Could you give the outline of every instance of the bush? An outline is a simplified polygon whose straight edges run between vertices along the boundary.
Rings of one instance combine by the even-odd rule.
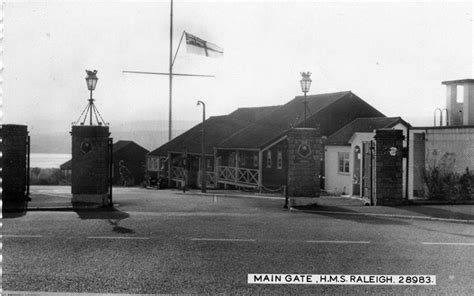
[[[467,167],[466,170],[463,174],[456,173],[449,169],[445,166],[441,165],[441,166],[430,167],[425,171],[424,178],[426,197],[433,200],[467,200],[474,199],[474,176]]]
[[[60,177],[60,170],[57,168],[39,168],[35,167],[30,169],[30,185],[59,185]]]

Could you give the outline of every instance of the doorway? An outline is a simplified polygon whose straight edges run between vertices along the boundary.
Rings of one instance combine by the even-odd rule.
[[[363,141],[362,144],[362,156],[363,154],[362,161],[362,197],[370,201],[370,205],[376,205],[376,200],[374,192],[374,159],[375,143],[372,141]]]

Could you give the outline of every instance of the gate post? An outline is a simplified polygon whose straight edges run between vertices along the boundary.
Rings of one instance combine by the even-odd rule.
[[[0,126],[0,136],[3,141],[0,141],[1,161],[2,170],[0,172],[2,179],[2,191],[3,211],[22,211],[26,209],[28,199],[29,171],[27,167],[29,159],[28,150],[28,134],[27,125],[5,124]]]
[[[293,128],[288,133],[288,162],[287,193],[289,197],[289,206],[307,205],[315,202],[314,198],[320,196],[320,162],[322,151],[322,146],[319,132],[319,128]]]
[[[109,163],[110,159],[109,152],[109,136],[110,134],[108,126],[84,126],[72,126],[72,183],[71,187],[72,195],[72,203],[83,202],[97,204],[102,206],[106,206],[108,202],[109,180]]]
[[[31,138],[28,134],[27,139],[27,161],[26,180],[26,197],[27,201],[31,201],[30,194],[30,174],[31,156]]]
[[[113,188],[114,166],[113,161],[113,138],[109,138],[108,140],[109,158],[109,189],[108,204],[109,206],[113,206],[113,196],[112,192]]]
[[[404,203],[403,196],[403,140],[404,138],[402,130],[386,129],[376,130],[375,139],[376,143],[375,148],[375,200],[377,205],[400,205]]]

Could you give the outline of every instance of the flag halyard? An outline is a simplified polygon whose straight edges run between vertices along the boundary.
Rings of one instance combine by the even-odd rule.
[[[208,42],[189,33],[185,32],[186,44],[188,54],[189,53],[207,56],[208,57],[223,57],[223,49],[215,44]]]

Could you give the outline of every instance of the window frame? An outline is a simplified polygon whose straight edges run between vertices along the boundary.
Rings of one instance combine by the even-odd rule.
[[[267,151],[266,166],[268,168],[272,168],[272,155],[271,150],[269,150]]]
[[[283,157],[282,152],[283,151],[279,150],[277,152],[277,169],[283,169]]]
[[[349,174],[350,172],[350,162],[349,157],[350,159],[350,153],[348,152],[338,152],[337,167],[337,172],[340,174]]]

